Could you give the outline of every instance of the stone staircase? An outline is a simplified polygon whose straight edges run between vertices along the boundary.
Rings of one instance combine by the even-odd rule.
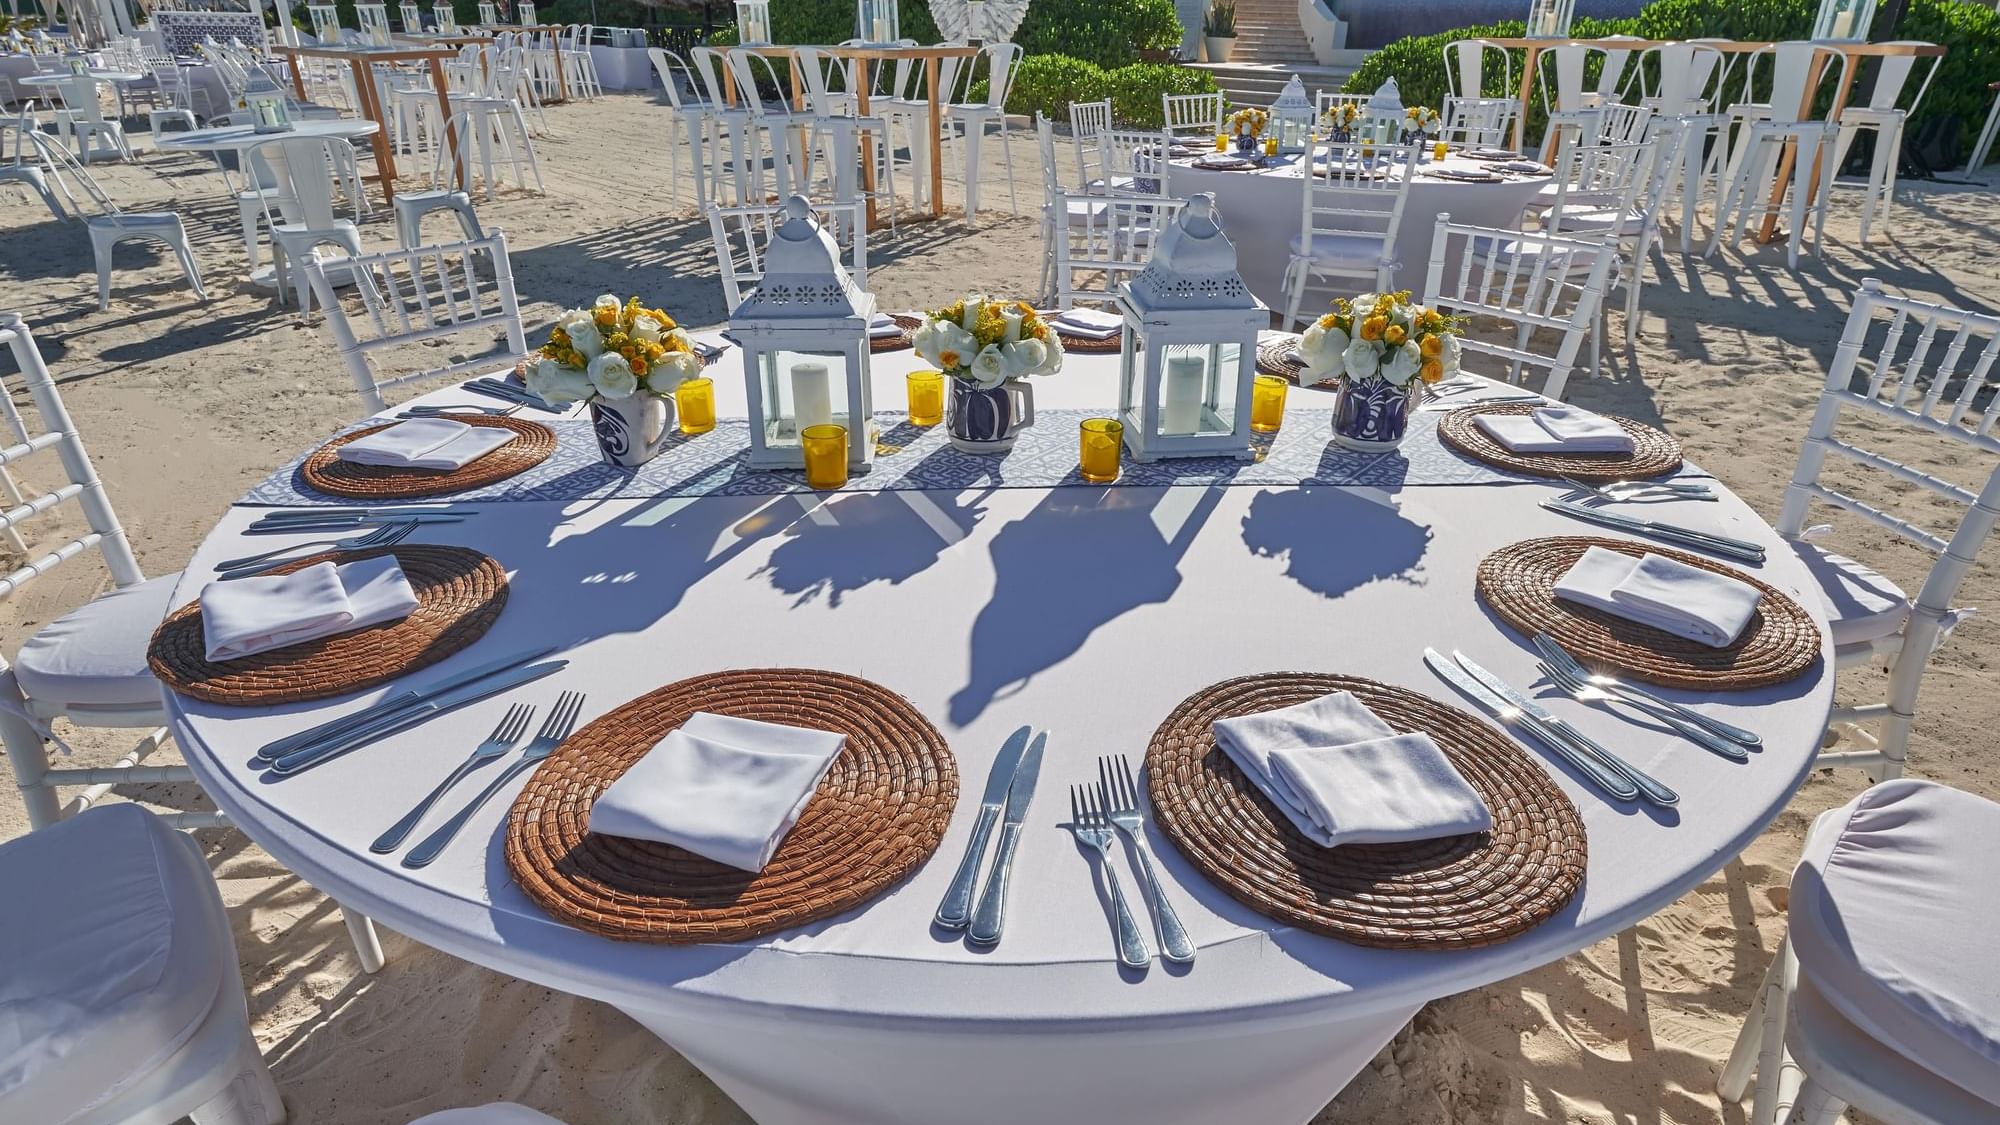
[[[1297,0],[1237,0],[1236,21],[1238,37],[1230,63],[1192,63],[1212,73],[1232,105],[1269,106],[1293,74],[1298,74],[1308,91],[1339,89],[1367,52],[1343,52],[1339,65],[1319,65],[1299,25]]]

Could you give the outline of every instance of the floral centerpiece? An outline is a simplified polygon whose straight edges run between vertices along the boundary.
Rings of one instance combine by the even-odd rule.
[[[674,390],[685,380],[700,374],[704,365],[687,333],[663,310],[645,308],[636,296],[622,303],[612,294],[603,294],[589,307],[564,311],[536,359],[524,366],[526,388],[554,406],[582,400],[588,404],[605,459],[634,466],[656,454],[672,423]]]
[[[1434,131],[1441,121],[1439,111],[1423,106],[1411,106],[1405,112],[1404,143],[1418,143],[1423,141]]]
[[[1322,116],[1322,123],[1329,131],[1332,140],[1344,143],[1351,139],[1353,130],[1362,117],[1362,108],[1359,103],[1351,101],[1342,101],[1329,106]]]
[[[1011,448],[1016,434],[1033,420],[1032,393],[1023,378],[1058,373],[1065,355],[1057,333],[1028,302],[1001,301],[974,294],[941,308],[929,311],[911,335],[915,352],[950,378],[946,425],[954,446],[971,452],[998,452]]]
[[[1256,108],[1243,108],[1231,114],[1227,120],[1227,125],[1239,151],[1246,154],[1254,154],[1259,140],[1269,124],[1269,114],[1267,110]]]
[[[1392,448],[1403,438],[1410,412],[1425,386],[1458,374],[1461,354],[1456,320],[1412,301],[1408,290],[1391,293],[1371,293],[1334,302],[1332,311],[1308,327],[1298,346],[1307,376],[1338,381],[1334,426],[1335,441],[1350,448],[1373,450]]]

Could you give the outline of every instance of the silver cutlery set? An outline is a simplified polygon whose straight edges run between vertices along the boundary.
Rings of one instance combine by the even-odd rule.
[[[551,405],[521,385],[501,376],[489,376],[470,380],[462,385],[462,389],[475,394],[508,402],[514,406],[546,413],[563,414],[568,412],[568,407]]]

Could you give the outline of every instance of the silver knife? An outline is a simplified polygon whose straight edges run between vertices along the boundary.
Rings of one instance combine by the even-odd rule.
[[[1008,738],[991,768],[971,837],[961,863],[935,913],[934,920],[939,927],[949,930],[962,930],[969,924],[974,883],[993,827],[999,817],[1009,784],[1026,749],[1032,732],[1031,727],[1023,725]]]
[[[355,713],[276,740],[259,749],[256,757],[269,761],[367,723],[371,723],[393,712],[441,695],[489,676],[542,659],[558,651],[555,645],[530,652],[514,654],[479,665],[427,688],[406,690]]]
[[[994,863],[986,882],[967,934],[968,940],[975,944],[989,946],[999,943],[1004,919],[1006,893],[1014,854],[1020,838],[1023,824],[1036,784],[1046,736],[1046,732],[1035,735],[1009,786],[1007,801]]]
[[[1554,500],[1545,500],[1540,503],[1543,508],[1581,520],[1645,535],[1748,562],[1761,564],[1766,558],[1765,548],[1755,543],[1646,519],[1625,516]]]
[[[536,680],[566,668],[569,661],[559,659],[518,668],[495,677],[448,692],[386,716],[373,723],[353,729],[333,740],[282,756],[268,764],[270,771],[279,776],[291,775],[423,722],[461,706]]]
[[[373,524],[392,523],[409,523],[423,525],[463,522],[465,516],[452,514],[436,514],[370,518],[336,517],[318,520],[288,520],[269,523],[255,523],[244,528],[245,534],[256,535],[290,534],[321,531],[358,531]]]
[[[435,515],[469,516],[479,514],[480,507],[467,505],[439,506],[419,506],[370,508],[291,508],[270,510],[261,515],[255,523],[262,524],[290,521],[314,522],[323,520],[400,518]]]
[[[472,380],[461,386],[467,391],[515,403],[536,410],[552,413],[565,413],[568,408],[551,405],[537,395],[498,380]]]
[[[1613,753],[1467,657],[1455,650],[1452,657],[1466,672],[1488,689],[1544,726],[1552,729],[1579,750],[1636,786],[1641,797],[1658,806],[1671,807],[1678,804],[1678,794]]]
[[[1629,801],[1638,799],[1639,793],[1636,786],[1573,748],[1556,734],[1545,730],[1529,716],[1482,686],[1449,658],[1434,649],[1425,648],[1424,660],[1434,673],[1480,705],[1509,728],[1521,728],[1584,775],[1595,785],[1617,799]]]

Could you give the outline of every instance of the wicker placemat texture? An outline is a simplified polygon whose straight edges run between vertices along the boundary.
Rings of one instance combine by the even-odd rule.
[[[147,654],[154,675],[178,693],[209,702],[245,706],[269,706],[330,698],[376,686],[437,663],[475,642],[487,631],[506,604],[509,587],[505,571],[495,560],[474,549],[450,546],[402,545],[370,550],[318,553],[274,569],[271,573],[289,573],[323,561],[348,563],[393,553],[420,601],[419,609],[399,621],[220,663],[208,661],[199,600],[171,613],[154,634]]]
[[[306,485],[325,494],[369,500],[412,499],[444,495],[489,485],[529,470],[550,457],[558,446],[555,432],[545,425],[509,416],[454,415],[449,419],[471,425],[509,429],[516,434],[514,440],[457,470],[431,470],[354,464],[338,459],[337,450],[347,443],[399,424],[394,422],[358,430],[330,441],[311,455],[298,469]]]
[[[617,939],[669,943],[719,942],[748,939],[836,914],[875,898],[921,865],[937,848],[954,808],[958,789],[957,767],[943,736],[909,701],[880,685],[841,673],[797,668],[730,670],[681,680],[628,702],[578,731],[535,772],[510,811],[505,852],[509,870],[528,896],[556,919],[584,930]],[[698,711],[841,732],[848,741],[800,818],[761,873],[739,870],[664,844],[588,833],[589,810],[597,797],[662,738]]]
[[[1457,451],[1486,464],[1525,475],[1551,478],[1566,476],[1592,484],[1664,475],[1678,471],[1682,465],[1681,445],[1668,434],[1625,417],[1603,414],[1633,437],[1634,449],[1630,454],[1608,453],[1552,454],[1513,453],[1476,425],[1474,419],[1481,414],[1526,414],[1537,408],[1535,404],[1476,404],[1445,412],[1438,425],[1439,439]]]
[[[1103,339],[1096,339],[1064,333],[1059,325],[1056,331],[1065,352],[1080,354],[1118,354],[1122,349],[1122,333]]]
[[[1636,679],[1662,686],[1706,690],[1742,690],[1787,682],[1805,673],[1820,656],[1821,636],[1809,613],[1792,598],[1749,573],[1705,557],[1660,546],[1599,537],[1554,537],[1523,541],[1496,550],[1481,562],[1476,573],[1477,595],[1508,625],[1528,636],[1546,631],[1580,661],[1618,669]],[[1552,587],[1592,545],[1635,557],[1651,553],[1722,574],[1759,588],[1762,597],[1753,619],[1732,645],[1715,648],[1555,596]]]
[[[891,319],[895,321],[902,330],[898,336],[870,337],[870,351],[877,354],[907,349],[913,346],[912,332],[924,323],[920,317],[903,314],[892,314]]]
[[[1154,734],[1146,755],[1148,790],[1161,831],[1204,875],[1238,901],[1265,916],[1312,932],[1362,945],[1403,949],[1466,948],[1502,942],[1532,928],[1562,909],[1582,884],[1587,845],[1582,818],[1545,769],[1511,740],[1472,717],[1413,691],[1357,677],[1307,672],[1273,672],[1228,680],[1203,689],[1181,703]],[[1342,690],[1352,692],[1394,729],[1428,733],[1485,801],[1495,821],[1491,832],[1405,844],[1322,847],[1299,832],[1215,743],[1210,726],[1217,719],[1277,709]]]
[[[1257,347],[1256,368],[1261,373],[1284,378],[1294,384],[1300,384],[1306,365],[1292,355],[1298,347],[1297,339],[1276,339],[1263,342]]]

